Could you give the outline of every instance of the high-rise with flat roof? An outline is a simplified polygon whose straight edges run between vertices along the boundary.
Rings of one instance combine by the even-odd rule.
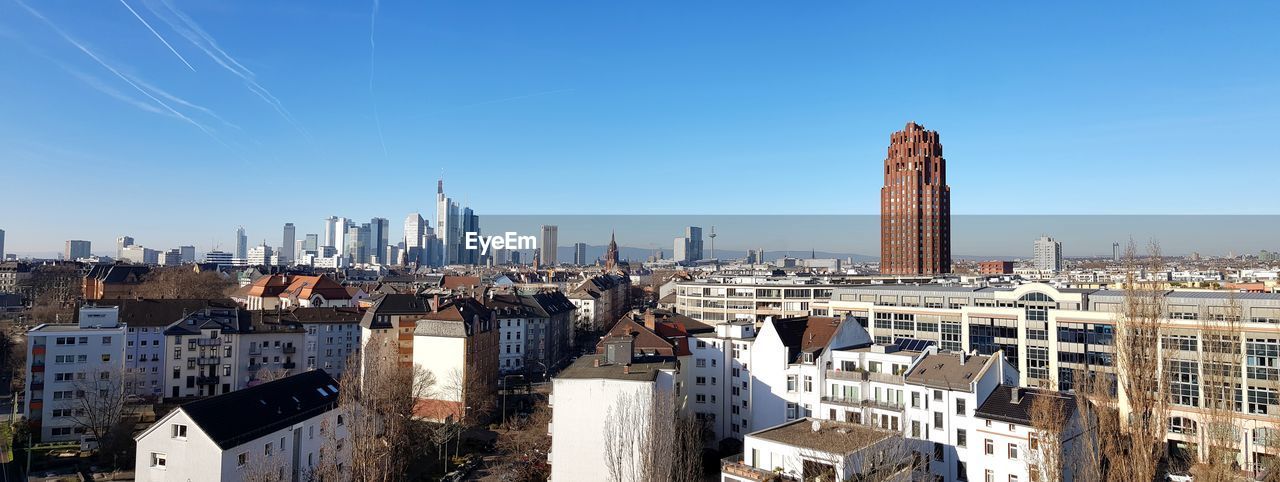
[[[246,260],[248,256],[248,252],[247,237],[244,229],[241,225],[236,232],[236,243],[235,258],[241,260]]]
[[[540,243],[541,263],[548,266],[553,266],[558,263],[557,254],[557,241],[558,227],[555,225],[542,225]]]
[[[87,258],[91,256],[91,245],[90,241],[80,240],[68,240],[66,243],[64,253],[64,259],[69,260],[75,260],[83,258]]]
[[[1042,236],[1034,241],[1033,250],[1033,264],[1036,269],[1044,271],[1051,271],[1056,272],[1061,270],[1062,266],[1062,248],[1061,243],[1048,236]]]
[[[280,254],[282,262],[289,263],[295,260],[295,251],[296,229],[293,223],[286,223],[283,228],[283,235],[282,244],[280,248]]]
[[[116,239],[116,244],[117,248],[116,257],[118,259],[123,258],[124,249],[128,247],[133,245],[135,240],[131,237],[126,235],[127,236],[121,236]]]
[[[881,191],[881,249],[880,270],[882,274],[905,275],[931,275],[951,272],[949,187],[946,182],[946,164],[938,134],[910,121],[903,130],[893,133],[884,166],[884,186]]]

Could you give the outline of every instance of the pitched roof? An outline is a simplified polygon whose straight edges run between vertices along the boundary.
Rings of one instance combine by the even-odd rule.
[[[1069,395],[1060,392],[1043,389],[1011,386],[1002,384],[993,389],[986,399],[976,410],[975,414],[980,417],[999,421],[1024,425],[1031,425],[1032,407],[1036,400],[1040,398],[1047,398],[1061,405],[1061,413],[1069,420],[1074,413],[1076,406],[1074,399]],[[1018,394],[1016,401],[1014,395],[1015,390]]]
[[[248,296],[263,297],[278,297],[289,285],[283,275],[274,275],[262,276],[257,278],[250,284],[251,288],[249,289]]]
[[[774,319],[773,324],[784,345],[790,348],[788,363],[796,363],[802,353],[813,353],[815,356],[819,354],[827,347],[838,330],[842,321],[838,318],[811,316],[800,316],[802,317]]]
[[[613,326],[597,345],[596,349],[597,353],[604,353],[605,340],[616,337],[632,337],[632,352],[637,356],[655,354],[659,356],[667,356],[688,355],[687,343],[681,343],[683,350],[678,350],[676,343],[645,326],[642,322],[635,321],[632,317],[624,316]],[[673,328],[666,333],[678,337],[677,329]]]
[[[481,279],[476,276],[461,276],[445,275],[441,283],[441,287],[448,289],[454,289],[466,287],[478,287],[481,283]]]
[[[290,312],[299,323],[321,323],[342,324],[359,323],[363,315],[360,310],[356,308],[336,307],[301,307],[292,309]]]
[[[338,382],[323,370],[313,370],[240,390],[187,403],[180,407],[223,451],[323,413],[336,407],[338,400]]]
[[[290,284],[280,293],[280,297],[285,297],[301,299],[309,299],[318,294],[328,300],[350,299],[355,296],[344,287],[326,276],[283,276],[283,280]]]

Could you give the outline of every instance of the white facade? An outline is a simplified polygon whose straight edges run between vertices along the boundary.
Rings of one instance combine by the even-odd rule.
[[[1035,240],[1033,247],[1033,267],[1039,270],[1055,272],[1062,270],[1062,248],[1061,243],[1047,236],[1043,236]]]
[[[81,310],[79,325],[38,325],[27,332],[27,391],[24,411],[28,420],[38,424],[38,437],[43,442],[66,441],[79,441],[86,431],[72,415],[86,391],[94,388],[96,383],[123,384],[125,376],[123,368],[125,327],[119,324],[118,307],[86,307]]]
[[[751,374],[752,347],[756,336],[755,324],[747,320],[717,325],[715,332],[695,334],[689,344],[692,361],[683,366],[688,382],[685,390],[688,408],[700,418],[706,420],[715,435],[708,443],[713,444],[728,438],[740,439],[751,430],[751,390],[753,378]]]
[[[784,342],[775,324],[780,322],[772,319],[766,320],[760,330],[752,347],[751,366],[753,381],[751,385],[751,427],[768,427],[811,415],[820,406],[825,372],[832,359],[834,348],[869,344],[871,340],[866,331],[851,319],[834,321],[840,324],[830,339],[816,354],[809,352],[795,353]]]

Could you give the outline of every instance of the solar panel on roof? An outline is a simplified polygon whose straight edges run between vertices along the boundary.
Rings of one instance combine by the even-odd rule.
[[[934,340],[927,340],[904,338],[894,338],[894,344],[898,345],[900,349],[910,351],[924,351],[926,348],[935,344]]]

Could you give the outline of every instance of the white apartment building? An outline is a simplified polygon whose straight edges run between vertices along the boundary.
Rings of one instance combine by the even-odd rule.
[[[1032,263],[1034,268],[1044,271],[1057,272],[1062,270],[1062,247],[1061,243],[1048,236],[1042,236],[1034,241]]]
[[[843,348],[866,345],[872,341],[865,330],[852,318],[809,317],[766,319],[760,328],[752,347],[750,370],[750,428],[769,427],[788,421],[810,416],[820,407],[826,368],[832,366],[833,351]]]
[[[198,312],[192,313],[168,326],[163,333],[165,337],[165,366],[162,370],[166,381],[165,398],[203,397],[227,393],[256,385],[263,369],[278,375],[298,372],[298,348],[305,344],[305,330],[288,312],[281,313],[210,307]]]
[[[1045,445],[1038,444],[1037,433],[1032,424],[1032,407],[1038,398],[1047,397],[1054,403],[1060,404],[1060,409],[1068,421],[1062,428],[1060,447],[1064,473],[1060,480],[1069,481],[1074,479],[1073,472],[1079,452],[1077,448],[1081,426],[1074,399],[1060,393],[1032,388],[1001,385],[991,392],[973,414],[975,418],[973,437],[967,448],[969,460],[982,462],[969,464],[968,481],[1024,482],[1043,480],[1038,472],[1043,466]]]
[[[867,480],[902,481],[919,480],[912,477],[915,460],[910,446],[898,432],[873,428],[858,424],[808,418],[802,418],[754,432],[745,437],[743,454],[721,460],[721,480],[725,482],[754,482],[786,480],[821,481],[859,480],[863,476],[875,475]]]
[[[565,295],[576,308],[574,322],[575,326],[590,327],[599,330],[605,330],[630,309],[629,302],[630,278],[619,274],[607,273],[589,277]]]
[[[119,322],[118,310],[114,307],[85,307],[80,310],[79,323],[66,325],[40,324],[27,332],[27,390],[23,412],[31,424],[33,433],[43,442],[66,441],[79,441],[85,432],[85,420],[76,418],[81,398],[94,396],[98,389],[122,390],[125,376],[123,368],[125,329]]]
[[[692,363],[685,363],[682,369],[692,383],[688,384],[685,391],[690,409],[707,422],[715,437],[708,442],[713,444],[730,438],[739,440],[751,430],[751,395],[752,377],[750,372],[752,349],[756,336],[756,325],[748,320],[737,320],[716,325],[709,330],[692,328],[686,323],[686,329],[691,337],[689,341]]]
[[[678,375],[677,364],[670,357],[632,358],[631,346],[619,346],[603,354],[582,357],[553,378],[551,398],[552,420],[548,428],[552,441],[551,452],[547,455],[551,470],[550,482],[564,482],[612,479],[606,461],[605,444],[617,443],[616,438],[607,437],[604,427],[621,425],[611,417],[619,403],[630,403],[638,409],[637,420],[649,418],[655,396],[669,396],[676,390]],[[637,464],[643,447],[636,443],[630,456]],[[622,478],[620,482],[639,482]]]
[[[136,480],[144,482],[183,482],[197,480],[244,481],[265,480],[307,480],[320,467],[335,467],[343,480],[351,475],[347,466],[350,456],[349,445],[343,444],[348,434],[338,403],[339,395],[338,383],[323,371],[315,370],[266,383],[251,388],[187,403],[170,412],[136,437]]]

